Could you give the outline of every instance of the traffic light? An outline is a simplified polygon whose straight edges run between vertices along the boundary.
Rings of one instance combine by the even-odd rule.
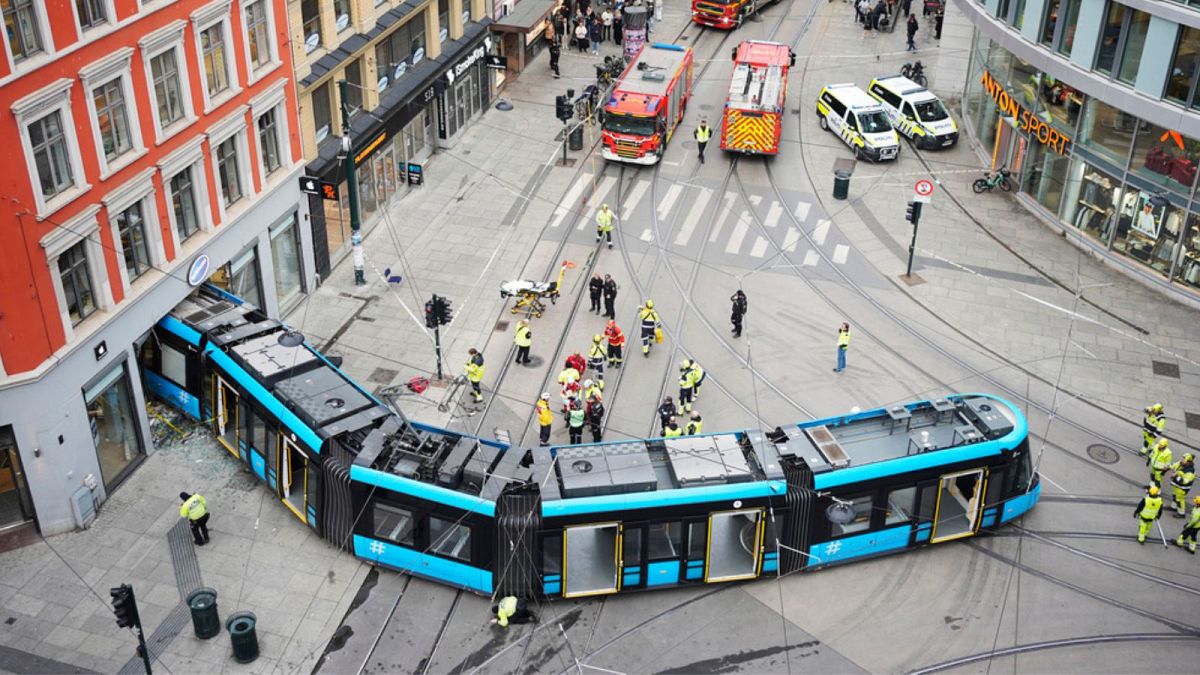
[[[907,206],[905,220],[908,222],[915,224],[919,221],[922,207],[922,203],[913,201],[914,202],[909,202]]]
[[[571,119],[574,115],[573,107],[569,98],[564,95],[557,95],[555,101],[556,117],[561,121],[566,121]]]
[[[434,300],[430,300],[425,303],[424,309],[425,313],[425,323],[426,327],[432,329],[437,327],[437,321]]]
[[[119,627],[125,628],[129,627],[140,626],[140,621],[133,589],[129,584],[123,584],[110,590],[113,610]]]
[[[433,299],[433,307],[436,320],[438,325],[446,325],[450,323],[453,317],[453,313],[451,307],[452,301],[444,297],[435,295]]]

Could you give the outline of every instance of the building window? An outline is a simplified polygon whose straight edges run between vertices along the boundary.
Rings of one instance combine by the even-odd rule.
[[[125,265],[128,275],[128,280],[132,282],[144,274],[150,267],[149,252],[146,238],[145,223],[141,201],[119,213],[116,217],[116,228],[123,252]]]
[[[104,4],[104,0],[76,0],[76,6],[80,28],[83,29],[88,29],[107,22],[107,12]]]
[[[1119,80],[1128,84],[1133,84],[1140,65],[1151,15],[1135,10],[1130,12],[1131,16],[1124,37],[1118,76]]]
[[[209,280],[215,285],[257,307],[262,307],[256,250],[253,245],[229,263],[218,269]]]
[[[35,7],[34,0],[0,0],[0,8],[3,14],[5,29],[9,39],[9,46],[14,62],[18,62],[43,51],[43,46],[39,22],[40,20]]]
[[[439,39],[442,43],[447,39],[449,32],[449,18],[450,14],[449,7],[449,0],[438,0],[438,15]]]
[[[175,175],[169,182],[169,187],[171,192],[172,208],[180,241],[185,240],[194,234],[199,230],[199,215],[197,207],[195,189],[192,173],[193,169],[189,167]]]
[[[88,266],[86,248],[87,242],[85,238],[65,251],[58,259],[59,274],[72,327],[77,325],[95,311],[96,307]]]
[[[1055,38],[1057,45],[1056,49],[1059,53],[1070,56],[1073,45],[1082,0],[1065,0],[1060,8],[1062,18],[1061,25],[1057,30],[1058,34]]]
[[[333,4],[335,17],[335,27],[339,33],[349,27],[351,22],[351,6],[349,0],[334,0]]]
[[[62,111],[55,111],[35,121],[27,127],[42,194],[44,198],[49,199],[74,186],[74,179],[67,141],[62,123]]]
[[[299,241],[295,218],[291,216],[285,221],[270,229],[272,257],[275,281],[276,299],[281,310],[288,308],[300,298],[302,290]]]
[[[181,89],[181,81],[175,49],[169,49],[151,59],[151,69],[158,116],[160,127],[165,128],[184,117],[185,113]]]
[[[328,81],[313,90],[311,95],[313,116],[316,133],[316,140],[320,142],[327,137],[331,130],[332,120],[332,114],[330,98],[330,84]]]
[[[281,167],[279,131],[277,121],[277,108],[268,111],[257,119],[257,124],[259,143],[264,176],[269,175]]]
[[[130,128],[121,79],[117,77],[93,90],[93,98],[99,132],[105,158],[110,161],[126,153],[133,147],[130,135]]]
[[[270,35],[271,31],[267,15],[267,7],[266,0],[256,0],[244,6],[244,13],[249,51],[249,63],[253,72],[271,64],[274,58]]]
[[[1026,4],[1026,0],[1015,0],[1011,16],[1009,21],[1018,32],[1023,28],[1024,16]]]
[[[217,146],[216,157],[218,169],[220,187],[223,197],[225,206],[228,207],[240,200],[243,196],[236,134],[221,143]]]
[[[347,65],[344,72],[344,77],[347,82],[347,104],[350,108],[352,115],[363,108],[362,79],[361,76],[361,59],[356,59]]]
[[[301,10],[302,26],[306,53],[310,53],[319,47],[322,43],[321,30],[321,25],[318,0],[301,0],[300,6]]]
[[[229,74],[225,48],[223,24],[217,23],[201,31],[200,35],[202,58],[206,81],[206,89],[211,98],[229,89]]]
[[[1105,19],[1095,66],[1096,70],[1106,74],[1111,74],[1120,42],[1123,28],[1129,11],[1126,6],[1118,2],[1110,1]]]
[[[142,445],[133,413],[135,408],[125,364],[118,365],[102,377],[100,381],[86,389],[84,394],[89,422],[105,486],[110,488],[128,475],[128,471],[142,455]]]
[[[1052,43],[1059,21],[1060,0],[1048,0],[1046,6],[1045,20],[1042,25],[1041,43],[1048,46]]]
[[[1189,27],[1181,27],[1181,31],[1165,93],[1167,99],[1186,105],[1195,105],[1195,100],[1194,90],[1197,72],[1200,65],[1200,30]]]

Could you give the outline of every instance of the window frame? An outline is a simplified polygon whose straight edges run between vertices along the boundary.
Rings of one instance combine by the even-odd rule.
[[[64,303],[63,308],[73,327],[78,325],[94,314],[98,310],[94,285],[88,268],[89,258],[85,241],[79,241],[67,249],[56,260],[55,271],[58,281],[63,291]],[[79,300],[78,286],[81,281],[86,282],[92,303],[90,311],[84,312],[84,308]],[[72,305],[66,294],[67,287],[66,280],[67,275],[72,278],[71,295],[75,300],[79,321],[72,319]],[[68,256],[78,249],[81,260],[75,263],[70,263],[68,271],[62,269],[64,255]]]
[[[1190,80],[1187,93],[1182,101],[1168,97],[1171,81],[1170,73],[1164,83],[1161,96],[1162,100],[1172,104],[1179,105],[1189,110],[1200,105],[1200,101],[1197,100],[1197,89],[1200,82],[1200,49],[1194,57],[1196,62]],[[1187,31],[1196,31],[1200,38],[1200,28],[1194,28],[1184,25],[1180,25],[1176,37],[1175,46],[1172,52],[1171,68],[1174,69],[1176,60],[1179,54],[1179,50]]]
[[[377,500],[373,506],[371,524],[371,537],[393,544],[411,549],[416,549],[416,537],[418,522],[418,514],[410,508],[395,505]],[[406,542],[380,533],[378,513],[381,509],[392,516],[408,517],[409,523]]]
[[[158,163],[157,168],[161,178],[167,204],[168,230],[171,236],[176,257],[180,256],[182,244],[196,234],[181,238],[181,232],[173,207],[173,195],[170,191],[172,179],[184,170],[191,169],[193,178],[193,191],[199,231],[205,233],[212,232],[212,224],[206,176],[205,159],[203,147],[205,136],[196,136]]]
[[[249,106],[240,106],[236,111],[211,127],[207,133],[210,158],[212,166],[218,210],[223,223],[229,211],[242,208],[248,203],[253,201],[256,194],[250,160],[250,155],[247,136],[246,112]],[[219,155],[221,146],[230,140],[234,140],[235,156],[238,163],[240,196],[237,200],[227,203],[225,190],[221,183]]]
[[[101,28],[112,25],[114,14],[114,9],[111,0],[74,0],[71,4],[75,19],[75,24],[81,37],[86,33]],[[80,14],[80,2],[99,7],[104,14],[103,18],[97,21],[84,25],[82,14]]]
[[[427,553],[442,558],[466,564],[472,564],[474,559],[473,550],[474,543],[473,528],[470,522],[463,518],[456,519],[429,513],[427,517],[425,528],[427,536]],[[449,551],[439,550],[458,536],[464,529],[466,533],[466,542],[457,555]],[[435,532],[435,522],[444,523],[447,528],[443,534]]]
[[[320,11],[321,4],[319,0],[312,0],[316,7],[316,12],[315,16],[305,18],[305,10],[306,0],[300,0],[299,4],[300,16],[300,31],[302,39],[300,43],[305,55],[311,54],[319,49],[324,45],[325,41]],[[315,28],[315,32],[309,33],[309,24],[314,20],[316,21]],[[313,34],[319,38],[313,44],[309,39]]]
[[[89,190],[92,186],[86,182],[77,134],[69,133],[75,126],[70,95],[74,85],[74,80],[62,78],[18,101],[11,106],[19,128],[31,189],[35,202],[38,217],[43,218],[55,212]],[[59,114],[63,126],[68,159],[72,175],[72,185],[49,197],[43,195],[29,131],[31,124],[55,112]]]
[[[286,105],[286,79],[280,79],[250,101],[249,106],[254,126],[255,136],[258,147],[258,165],[264,188],[283,178],[295,162],[290,141],[290,130]],[[268,172],[258,127],[259,119],[264,115],[274,111],[276,141],[279,158],[279,166],[274,170]]]
[[[159,145],[193,124],[198,119],[194,109],[192,97],[193,82],[184,45],[187,22],[183,20],[178,20],[142,38],[139,42],[150,101],[150,108],[155,130],[155,144]],[[159,114],[159,105],[153,61],[168,51],[173,51],[174,55],[182,112],[181,118],[165,124]]]
[[[326,81],[312,88],[309,93],[310,104],[312,112],[314,135],[316,143],[320,143],[334,133],[334,127],[333,102],[331,94],[331,79]],[[317,117],[317,105],[318,95],[321,91],[328,111],[328,123],[324,125],[319,124]],[[326,127],[324,135],[320,132]]]
[[[0,30],[0,39],[3,43],[6,55],[14,73],[30,67],[31,62],[38,64],[54,55],[55,51],[52,35],[49,29],[48,18],[43,3],[36,0],[28,0],[28,5],[35,23],[35,32],[40,44],[37,50],[32,52],[26,52],[19,58],[13,53],[11,42],[7,30]],[[17,10],[16,4],[22,0],[13,0],[14,14]]]
[[[60,227],[53,229],[39,241],[45,255],[50,271],[63,329],[65,341],[69,343],[75,339],[76,327],[113,306],[111,288],[108,281],[104,249],[100,241],[98,216],[101,204],[92,204]],[[59,259],[64,253],[82,242],[85,244],[86,264],[91,285],[95,310],[77,323],[71,321],[61,277],[58,273]]]
[[[161,231],[158,217],[153,180],[154,168],[147,168],[120,186],[112,190],[101,200],[106,210],[113,243],[113,248],[123,288],[128,295],[133,283],[148,277],[146,271],[131,279],[125,263],[125,250],[119,229],[117,216],[137,204],[141,204],[143,223],[143,234],[148,260],[147,270],[159,268],[165,260]]]
[[[269,109],[255,117],[255,123],[256,141],[258,142],[260,166],[264,180],[276,172],[283,168],[281,149],[279,139],[279,107]],[[262,123],[270,115],[269,137]],[[274,162],[273,167],[268,160],[273,156]],[[273,146],[273,154],[267,150]]]
[[[124,47],[110,55],[81,69],[79,77],[84,87],[85,99],[100,172],[100,179],[105,180],[135,161],[147,152],[142,136],[132,79],[132,59],[134,51],[133,47]],[[119,81],[130,139],[130,148],[111,158],[105,153],[95,97],[95,91],[110,84],[115,80]]]
[[[243,47],[247,73],[247,84],[252,84],[262,79],[280,65],[280,60],[273,3],[269,0],[241,0],[240,5],[241,22],[243,37]],[[268,52],[266,61],[260,65],[255,63],[252,57],[251,40],[248,7],[259,3],[263,8],[263,23]]]
[[[203,113],[207,115],[242,91],[233,50],[234,43],[230,18],[231,14],[231,0],[217,0],[193,12],[190,16],[193,27],[193,40],[199,71],[200,88],[204,103]],[[209,91],[207,71],[205,67],[205,54],[202,37],[205,31],[220,26],[227,80],[226,88],[214,93]]]

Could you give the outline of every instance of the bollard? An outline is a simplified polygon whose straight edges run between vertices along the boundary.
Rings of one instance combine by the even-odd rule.
[[[202,640],[209,639],[219,634],[221,626],[216,599],[218,594],[213,588],[201,587],[191,592],[187,597],[187,603],[190,609],[195,635]]]
[[[847,200],[848,194],[851,172],[843,169],[835,170],[835,176],[833,190],[833,198],[840,200]]]
[[[570,150],[575,151],[581,150],[583,147],[583,125],[579,124],[570,132],[569,139],[569,144]]]
[[[252,612],[239,612],[229,616],[226,621],[226,628],[230,634],[234,657],[237,662],[243,664],[253,662],[259,656],[259,647],[255,630],[256,618]]]

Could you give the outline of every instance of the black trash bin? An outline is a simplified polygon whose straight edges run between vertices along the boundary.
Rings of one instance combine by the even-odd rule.
[[[219,634],[221,627],[218,611],[217,601],[217,593],[213,588],[201,587],[191,592],[187,597],[187,602],[190,609],[195,635],[201,639],[209,639]]]
[[[583,125],[579,124],[570,132],[569,139],[569,150],[576,151],[583,149]]]
[[[834,171],[835,175],[833,190],[833,198],[840,200],[847,200],[851,174],[852,172],[842,169]]]
[[[225,625],[230,634],[234,657],[237,662],[243,664],[253,662],[259,656],[259,647],[255,630],[256,618],[252,612],[239,612],[231,615],[227,618]]]

